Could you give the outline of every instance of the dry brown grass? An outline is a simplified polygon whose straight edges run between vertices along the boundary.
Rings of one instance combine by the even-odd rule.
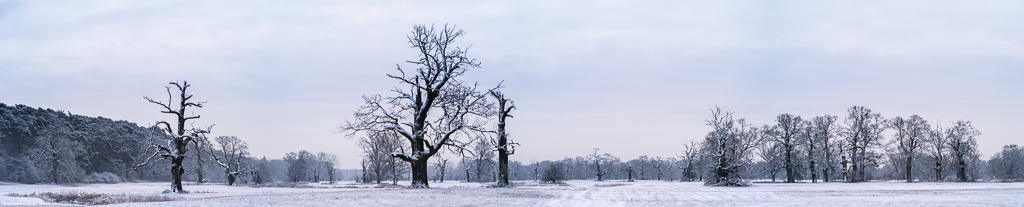
[[[14,197],[37,197],[47,202],[56,203],[87,205],[104,205],[122,203],[153,202],[171,201],[175,199],[170,197],[161,195],[122,194],[105,194],[99,193],[77,192],[49,192],[26,194],[18,194],[12,193],[7,195]]]

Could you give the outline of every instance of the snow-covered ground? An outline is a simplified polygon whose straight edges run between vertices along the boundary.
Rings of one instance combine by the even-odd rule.
[[[219,184],[185,184],[185,189],[191,194],[161,194],[169,187],[169,183],[146,183],[90,184],[78,186],[46,185],[0,184],[0,206],[15,205],[55,205],[36,198],[6,196],[11,193],[28,194],[35,192],[88,192],[112,194],[160,195],[172,197],[176,201],[114,204],[114,206],[831,206],[1024,206],[1024,183],[935,183],[931,182],[913,183],[888,182],[846,183],[800,183],[792,184],[770,183],[756,183],[750,187],[706,187],[697,182],[638,181],[634,182],[610,181],[568,181],[566,185],[540,185],[525,183],[515,189],[501,188],[487,188],[485,184],[457,182],[431,183],[432,189],[378,188],[374,185],[356,184],[349,181],[332,185],[311,184],[311,188],[261,188],[226,186]],[[398,184],[408,185],[407,181]]]

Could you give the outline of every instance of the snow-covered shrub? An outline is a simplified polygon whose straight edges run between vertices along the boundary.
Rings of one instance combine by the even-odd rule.
[[[119,183],[124,181],[124,179],[117,175],[112,173],[106,172],[103,172],[99,173],[93,173],[84,177],[81,182],[88,183]]]
[[[545,169],[542,175],[542,181],[546,182],[555,183],[559,183],[565,180],[565,174],[563,164],[559,162],[553,162]]]

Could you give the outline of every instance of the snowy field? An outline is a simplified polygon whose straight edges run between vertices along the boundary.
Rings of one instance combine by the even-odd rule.
[[[13,194],[29,194],[43,192],[89,192],[111,194],[154,195],[171,197],[175,201],[115,204],[111,206],[474,206],[831,206],[1024,206],[1024,183],[906,183],[894,182],[789,184],[771,183],[756,183],[750,187],[703,187],[702,183],[692,182],[641,181],[635,182],[609,181],[569,181],[564,185],[538,185],[534,183],[522,183],[518,188],[487,188],[485,184],[456,182],[431,183],[432,189],[379,188],[375,185],[367,185],[345,182],[332,185],[311,184],[309,188],[271,188],[235,187],[218,184],[185,184],[185,190],[190,194],[166,194],[160,193],[168,188],[169,183],[144,183],[92,184],[76,186],[48,185],[0,184],[0,206],[21,205],[38,205],[71,206],[64,204],[47,203],[38,198],[7,196]]]

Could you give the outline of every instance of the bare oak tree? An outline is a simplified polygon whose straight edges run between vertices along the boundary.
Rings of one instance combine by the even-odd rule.
[[[776,125],[769,128],[767,126],[765,133],[769,135],[776,143],[780,144],[783,149],[784,164],[787,176],[786,183],[795,183],[795,169],[793,165],[793,152],[799,144],[797,138],[797,136],[804,130],[804,123],[800,117],[789,114],[782,114],[777,116]]]
[[[933,168],[936,182],[942,182],[945,177],[943,173],[943,164],[946,159],[946,154],[948,153],[946,148],[948,139],[942,127],[937,124],[934,130],[932,130],[928,137],[926,141],[929,149],[927,150],[934,160],[934,168]]]
[[[699,159],[700,153],[699,155],[700,149],[697,141],[691,141],[690,143],[683,146],[683,154],[679,156],[680,168],[682,168],[681,176],[680,181],[692,181],[699,177],[695,169],[693,168],[698,168],[693,164]]]
[[[777,174],[785,167],[784,158],[784,148],[781,144],[773,142],[767,142],[760,145],[757,154],[764,162],[763,170],[770,176],[773,183],[776,182]]]
[[[616,158],[610,154],[607,153],[603,154],[599,154],[599,148],[594,148],[594,153],[589,156],[589,160],[593,165],[594,169],[593,171],[597,177],[597,181],[603,181],[604,175],[608,174],[609,169],[608,165],[610,165]]]
[[[905,157],[905,165],[906,182],[913,182],[913,159],[917,150],[925,139],[930,135],[930,127],[924,119],[917,115],[913,115],[907,119],[900,117],[891,118],[887,123],[888,127],[895,130],[894,139],[892,140],[899,151],[900,155]]]
[[[147,164],[155,157],[159,155],[162,158],[171,160],[171,173],[172,177],[171,190],[176,193],[184,193],[181,182],[182,175],[185,171],[182,165],[182,161],[187,157],[187,147],[189,143],[196,144],[201,140],[206,140],[205,134],[209,133],[210,126],[205,129],[194,128],[186,129],[186,121],[200,118],[200,115],[188,115],[186,110],[191,107],[195,107],[202,108],[205,102],[189,102],[193,95],[188,95],[186,91],[190,85],[185,81],[180,82],[170,82],[178,92],[179,96],[179,102],[175,107],[174,102],[174,97],[171,91],[171,87],[165,87],[167,91],[168,97],[167,103],[154,100],[144,96],[148,102],[159,105],[164,109],[161,113],[173,114],[176,118],[176,127],[172,128],[171,124],[165,121],[156,122],[156,126],[163,126],[163,128],[170,137],[166,144],[156,144],[153,139],[149,139],[148,150],[154,150],[156,151],[143,162],[135,165],[131,172],[135,172],[138,168]]]
[[[473,115],[480,115],[489,108],[483,94],[475,90],[476,86],[461,82],[457,78],[465,73],[468,68],[479,67],[479,62],[467,57],[467,50],[452,45],[457,38],[466,33],[446,25],[440,32],[422,25],[415,25],[412,33],[408,38],[409,42],[419,53],[419,60],[407,61],[418,66],[411,71],[398,67],[398,75],[388,75],[409,88],[405,90],[396,87],[393,91],[398,95],[391,97],[383,97],[379,95],[364,96],[365,104],[354,115],[356,121],[347,123],[341,127],[342,131],[351,132],[350,136],[359,131],[378,132],[395,132],[409,141],[411,153],[394,153],[391,155],[409,163],[412,170],[412,181],[411,188],[428,188],[428,159],[446,147],[464,149],[464,143],[459,141],[459,133],[475,126],[471,119]]]
[[[212,147],[210,147],[212,157],[214,158],[218,165],[222,167],[228,181],[228,186],[233,185],[240,175],[244,174],[246,170],[244,167],[248,163],[245,163],[246,156],[249,155],[247,143],[234,136],[219,136],[215,138],[215,140],[220,148],[220,152],[221,156],[217,156],[218,153],[214,152]]]
[[[954,122],[953,126],[946,131],[948,140],[947,143],[952,154],[957,163],[957,178],[959,182],[966,182],[971,180],[967,174],[968,157],[975,153],[977,146],[975,139],[976,136],[980,135],[980,132],[974,128],[970,121],[965,121],[962,120]]]
[[[884,120],[879,113],[872,113],[872,111],[862,106],[855,106],[848,109],[849,114],[845,121],[847,125],[845,133],[849,148],[848,149],[851,156],[850,162],[853,173],[848,181],[855,182],[865,181],[866,177],[864,169],[868,160],[868,151],[877,145],[881,138],[881,134],[884,129]]]
[[[338,168],[339,161],[338,160],[337,155],[333,154],[329,154],[324,152],[317,153],[317,156],[324,168],[324,171],[328,179],[329,184],[333,184],[339,178],[337,172],[336,168]]]
[[[750,161],[749,157],[753,148],[760,143],[762,132],[756,128],[746,123],[744,119],[734,120],[730,111],[723,111],[717,107],[712,110],[712,118],[705,121],[707,125],[713,127],[713,131],[709,132],[704,141],[705,153],[711,155],[714,165],[711,179],[706,180],[706,185],[717,186],[741,186],[746,185],[743,181],[739,173]]]
[[[813,128],[814,139],[821,143],[822,150],[824,157],[822,170],[823,172],[823,182],[830,182],[830,172],[835,172],[833,158],[834,160],[833,149],[834,151],[833,145],[836,144],[834,140],[839,129],[836,124],[837,116],[824,115],[824,116],[813,117],[811,124]]]

